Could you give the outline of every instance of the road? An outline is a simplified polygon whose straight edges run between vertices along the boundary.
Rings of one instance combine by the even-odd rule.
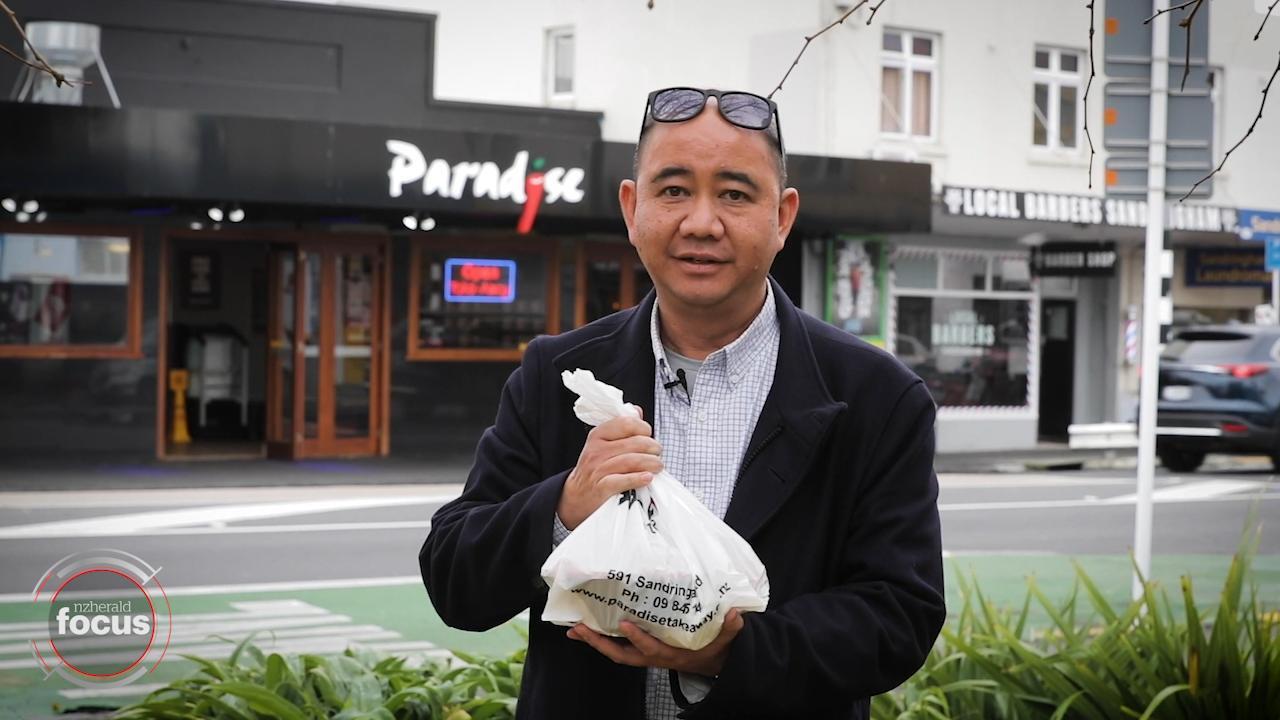
[[[418,579],[416,556],[434,510],[460,490],[456,485],[429,484],[0,493],[0,639],[21,640],[42,615],[30,601],[32,587],[51,565],[68,554],[98,547],[124,550],[161,569],[158,575],[174,605],[175,651],[225,656],[230,647],[208,637],[212,633],[243,636],[257,627],[276,630],[276,649],[328,652],[354,641],[389,651],[445,655],[445,647],[503,653],[519,645],[519,634],[503,628],[480,635],[449,630],[436,617]],[[1025,574],[1036,573],[1048,587],[1065,593],[1073,571],[1069,558],[1078,558],[1117,603],[1126,597],[1134,508],[1132,471],[1079,471],[1073,472],[941,476],[940,503],[950,572],[973,572],[999,602],[1018,602]],[[1268,591],[1280,595],[1280,487],[1266,471],[1212,469],[1191,475],[1159,474],[1155,498],[1155,575],[1166,582],[1186,572],[1198,578],[1198,594],[1211,600],[1252,508],[1263,522],[1257,566]],[[72,703],[96,697],[55,677],[43,681],[25,644],[0,642],[0,686],[0,707],[48,708],[50,702]],[[166,659],[164,672],[114,697],[120,701],[187,668]]]

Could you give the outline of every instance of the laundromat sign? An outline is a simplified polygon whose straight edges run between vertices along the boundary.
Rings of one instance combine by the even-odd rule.
[[[946,186],[942,194],[942,207],[946,214],[955,216],[1140,228],[1145,228],[1148,214],[1146,201],[1037,192]],[[1236,233],[1237,214],[1235,209],[1176,202],[1166,202],[1166,229],[1176,231],[1221,232]]]

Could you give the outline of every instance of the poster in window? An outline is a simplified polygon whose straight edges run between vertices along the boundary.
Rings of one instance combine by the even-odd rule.
[[[827,321],[874,344],[883,345],[885,295],[882,274],[884,267],[881,243],[859,239],[838,239],[829,244],[827,311]]]
[[[1030,301],[1019,299],[928,297],[903,297],[897,298],[896,355],[924,380],[938,406],[983,407],[1024,407],[1028,403]]]
[[[15,280],[7,282],[0,282],[0,344],[26,344],[30,339],[30,321],[34,312],[32,284],[28,281]]]
[[[218,308],[220,295],[220,277],[219,256],[209,252],[187,252],[182,255],[180,295],[182,307],[186,309],[203,309],[210,310]]]

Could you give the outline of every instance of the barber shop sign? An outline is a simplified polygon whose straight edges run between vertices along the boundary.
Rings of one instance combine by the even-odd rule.
[[[406,188],[418,187],[423,195],[462,201],[467,196],[492,200],[507,200],[524,207],[518,227],[520,232],[529,232],[540,206],[562,202],[570,204],[580,203],[586,197],[582,186],[586,171],[578,167],[549,166],[544,157],[532,157],[526,149],[516,152],[511,162],[504,167],[493,161],[454,161],[443,158],[428,159],[415,143],[390,138],[385,145],[392,158],[387,173],[389,182],[388,191],[391,198],[403,197]]]

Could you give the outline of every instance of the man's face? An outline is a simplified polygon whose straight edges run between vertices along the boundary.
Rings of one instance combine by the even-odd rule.
[[[635,180],[624,180],[618,192],[630,239],[654,283],[664,308],[680,311],[731,310],[760,302],[764,279],[776,254],[782,249],[798,209],[798,193],[793,189],[783,190],[768,139],[762,132],[735,127],[720,116],[713,97],[697,117],[683,122],[654,124],[645,137]]]

